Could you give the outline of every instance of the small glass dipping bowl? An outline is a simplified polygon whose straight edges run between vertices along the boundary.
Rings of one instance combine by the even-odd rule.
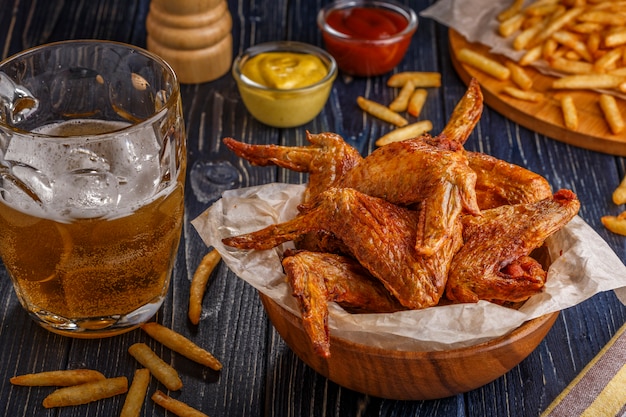
[[[232,68],[232,74],[237,84],[239,92],[246,107],[253,117],[261,122],[270,126],[283,128],[300,126],[314,119],[321,111],[327,101],[334,81],[337,75],[337,64],[333,57],[322,49],[309,44],[290,41],[277,41],[260,44],[251,47],[235,58]],[[327,72],[323,78],[313,84],[303,87],[282,89],[270,87],[256,82],[245,76],[242,70],[247,62],[257,55],[272,52],[285,52],[312,56],[318,58],[326,68]]]
[[[408,7],[392,1],[364,0],[343,0],[329,4],[320,10],[317,17],[317,23],[323,37],[326,50],[335,58],[340,69],[348,74],[358,76],[372,76],[384,74],[394,69],[404,57],[417,28],[418,20],[415,11]],[[397,23],[395,33],[387,31],[390,24]],[[377,32],[381,35],[377,38],[373,39]]]

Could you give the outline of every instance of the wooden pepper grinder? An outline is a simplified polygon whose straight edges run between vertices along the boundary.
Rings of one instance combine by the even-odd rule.
[[[217,79],[228,71],[232,62],[232,19],[226,0],[152,0],[146,21],[147,39],[147,49],[160,56],[168,62],[174,69],[181,83],[188,84],[201,83]]]

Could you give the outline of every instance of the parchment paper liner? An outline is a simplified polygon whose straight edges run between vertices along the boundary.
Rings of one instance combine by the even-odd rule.
[[[575,217],[570,223],[546,242],[552,263],[549,269],[547,283],[544,291],[528,300],[518,311],[483,301],[475,304],[461,304],[388,314],[350,314],[331,302],[329,324],[333,335],[359,343],[383,348],[418,351],[443,350],[472,345],[503,335],[530,319],[573,306],[600,292],[626,287],[626,267],[603,239],[579,217]],[[283,274],[279,256],[283,248],[264,251],[243,251],[223,246],[221,239],[228,236],[251,232],[271,224],[287,220],[295,216],[305,185],[275,183],[265,185],[226,191],[220,200],[191,222],[207,246],[216,248],[229,268],[242,279],[299,317],[297,305]]]

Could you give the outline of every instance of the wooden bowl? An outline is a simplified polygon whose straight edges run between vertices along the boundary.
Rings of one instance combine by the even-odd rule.
[[[387,350],[355,343],[331,335],[331,356],[327,360],[315,354],[302,326],[300,319],[263,294],[259,293],[263,305],[273,325],[290,348],[309,366],[322,375],[341,386],[366,394],[387,399],[406,400],[423,400],[443,398],[476,389],[502,376],[526,358],[541,342],[553,325],[559,313],[553,313],[528,321],[508,334],[474,346],[444,351],[419,352]]]

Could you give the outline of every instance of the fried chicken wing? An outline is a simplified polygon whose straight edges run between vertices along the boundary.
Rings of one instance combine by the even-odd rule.
[[[470,168],[475,172],[477,176],[475,189],[477,201],[481,210],[493,208],[503,205],[535,202],[552,196],[552,191],[548,181],[540,175],[521,167],[483,153],[466,151],[466,153]]]
[[[334,254],[305,251],[286,251],[282,263],[294,296],[298,302],[302,316],[303,326],[317,354],[323,357],[330,357],[328,318],[328,302],[334,301],[352,312],[375,312],[380,313],[400,311],[404,308],[390,294],[383,285],[355,260],[347,257]]]
[[[474,215],[480,214],[474,191],[476,175],[469,166],[463,150],[453,151],[439,148],[419,139],[392,143],[377,149],[359,164],[345,174],[338,183],[339,187],[353,188],[363,193],[384,199],[395,204],[410,205],[420,201],[420,219],[415,245],[418,252],[426,256],[432,256],[450,235],[457,219],[463,209]]]
[[[223,239],[223,244],[242,249],[267,249],[272,248],[284,242],[296,239],[300,235],[318,230],[331,231],[351,251],[351,255],[373,275],[382,282],[387,289],[405,308],[418,309],[436,305],[441,297],[444,289],[450,261],[461,244],[461,235],[460,222],[456,222],[449,236],[441,246],[436,257],[426,257],[416,253],[415,246],[418,217],[414,211],[362,193],[350,188],[331,188],[318,196],[315,200],[302,206],[300,215],[286,222],[269,226],[256,232]]]
[[[456,144],[458,149],[464,144],[474,129],[482,114],[483,106],[483,95],[478,81],[474,78],[472,78],[464,95],[457,104],[446,126],[436,139],[441,142],[450,141]]]
[[[528,256],[533,250],[542,245],[545,239],[561,228],[577,214],[580,204],[575,194],[568,190],[560,190],[551,197],[532,203],[507,205],[483,211],[481,217],[463,216],[463,245],[453,258],[446,287],[446,297],[457,302],[476,302],[480,299],[498,302],[514,302],[523,301],[540,291],[545,282],[546,274],[538,263]]]
[[[224,138],[223,143],[238,156],[244,158],[254,165],[263,166],[274,165],[298,172],[306,172],[310,174],[303,200],[305,202],[332,186],[348,171],[364,159],[357,150],[345,142],[341,136],[331,133],[312,134],[307,131],[307,140],[312,144],[308,146],[291,147],[275,145],[253,145],[240,142],[232,138]]]

